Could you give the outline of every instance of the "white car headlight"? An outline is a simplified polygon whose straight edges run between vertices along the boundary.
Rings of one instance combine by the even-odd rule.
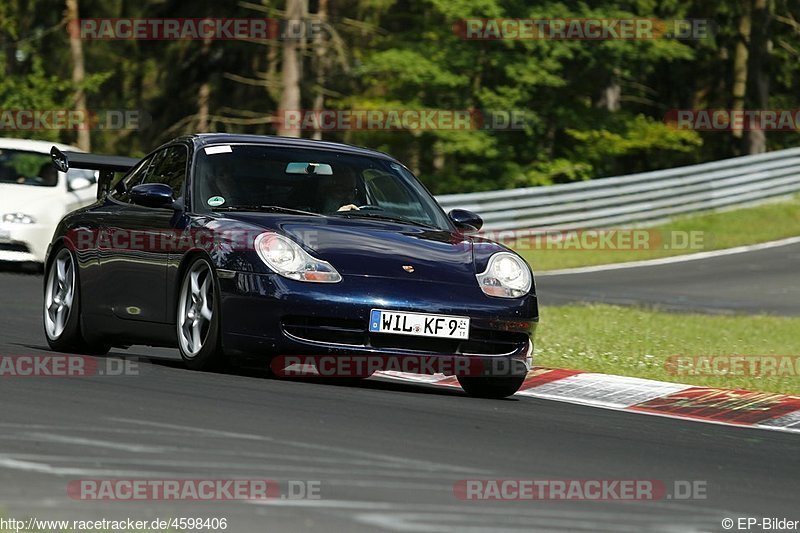
[[[478,282],[483,292],[490,296],[509,298],[515,298],[525,296],[530,290],[532,286],[532,277],[530,269],[524,261],[514,254],[507,252],[499,252],[491,256],[485,271],[477,275]]]
[[[29,215],[22,213],[7,213],[2,216],[2,221],[6,223],[32,224],[36,223],[36,219]]]
[[[265,232],[255,238],[255,248],[259,256],[269,268],[281,276],[300,281],[322,283],[335,283],[341,281],[341,276],[330,263],[311,256],[296,243],[288,238],[273,232]]]

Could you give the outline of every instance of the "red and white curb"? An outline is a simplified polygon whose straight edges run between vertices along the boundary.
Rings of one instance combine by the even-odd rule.
[[[515,396],[526,396],[616,410],[729,425],[800,433],[800,396],[695,386],[644,379],[570,370],[541,368],[537,367],[530,371],[524,383]],[[392,380],[450,387],[460,387],[456,378],[439,375],[423,375],[395,372],[380,372],[375,375]]]

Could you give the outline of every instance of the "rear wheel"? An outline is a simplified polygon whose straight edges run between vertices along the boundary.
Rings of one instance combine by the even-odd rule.
[[[459,384],[468,395],[481,398],[500,399],[511,396],[519,390],[525,379],[525,375],[519,376],[487,377],[458,377]]]
[[[182,359],[188,367],[197,370],[214,370],[223,366],[224,356],[221,346],[219,302],[219,289],[213,269],[207,259],[201,257],[194,260],[186,271],[182,280],[177,309],[177,328],[178,344]]]
[[[46,270],[44,292],[44,327],[48,344],[54,351],[98,355],[105,355],[111,347],[105,345],[90,344],[83,338],[80,327],[80,287],[75,258],[68,248],[62,247],[56,251]]]

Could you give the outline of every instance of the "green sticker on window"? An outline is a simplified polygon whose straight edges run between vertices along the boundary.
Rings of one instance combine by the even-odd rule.
[[[223,197],[219,196],[215,196],[208,199],[207,204],[212,207],[217,207],[222,205],[225,203],[225,199]]]

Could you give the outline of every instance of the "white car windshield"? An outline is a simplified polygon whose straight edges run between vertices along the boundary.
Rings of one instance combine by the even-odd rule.
[[[0,149],[0,183],[9,183],[25,185],[48,187],[55,187],[58,183],[58,171],[52,166],[50,155],[42,153],[11,149]]]

